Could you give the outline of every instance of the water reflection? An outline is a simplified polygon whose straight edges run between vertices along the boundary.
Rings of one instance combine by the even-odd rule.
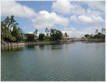
[[[20,51],[24,49],[24,47],[17,47],[15,48],[6,48],[2,50],[3,52],[6,51],[17,51],[15,52]]]
[[[63,45],[62,44],[58,45],[57,43],[57,45],[55,44],[51,46],[51,49],[54,50],[62,49]]]
[[[45,45],[39,45],[39,47],[42,51],[44,49]]]
[[[14,80],[19,81],[23,80],[30,81],[59,81],[57,80],[63,81],[67,80],[68,81],[77,81],[84,80],[89,81],[94,80],[92,81],[99,80],[105,80],[105,45],[104,43],[98,44],[100,43],[82,43],[78,42],[78,43],[67,44],[63,44],[45,45],[39,45],[31,46],[33,45],[27,46],[25,46],[22,50],[18,51],[9,51],[3,52],[2,50],[1,65],[1,79],[5,81]]]
[[[35,47],[35,45],[27,45],[26,47],[29,49],[34,49]]]

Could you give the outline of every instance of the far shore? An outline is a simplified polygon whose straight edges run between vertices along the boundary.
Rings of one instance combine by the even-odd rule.
[[[12,49],[22,47],[28,45],[47,45],[51,44],[49,45],[54,44],[67,44],[75,42],[87,42],[85,43],[89,42],[87,43],[93,42],[97,43],[98,42],[105,42],[105,40],[97,39],[89,39],[87,40],[76,40],[68,41],[70,40],[64,41],[65,40],[57,41],[43,41],[29,42],[9,42],[1,43],[1,48],[2,50],[7,49]]]

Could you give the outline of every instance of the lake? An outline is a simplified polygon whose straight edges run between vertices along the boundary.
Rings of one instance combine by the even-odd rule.
[[[11,50],[7,51],[2,51],[1,56],[1,80],[4,81],[104,81],[105,79],[105,43],[88,43],[76,42],[74,43],[68,44],[50,45],[36,45],[26,46],[22,48],[18,49]]]

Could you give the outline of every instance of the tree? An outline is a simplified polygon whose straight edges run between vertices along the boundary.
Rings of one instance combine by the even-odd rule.
[[[98,33],[98,29],[96,29],[95,33],[97,34]]]
[[[65,31],[64,36],[64,37],[68,37],[68,35]]]
[[[2,40],[10,42],[15,40],[16,39],[12,36],[11,31],[11,27],[10,29],[11,22],[10,24],[11,21],[9,17],[6,17],[1,23],[1,29],[2,35],[1,33],[2,39]]]
[[[26,39],[24,40],[30,42],[34,41],[34,34],[25,34]]]
[[[37,37],[38,30],[39,29],[35,29],[34,33]]]
[[[85,38],[89,38],[90,36],[91,35],[87,34],[86,33]]]
[[[37,37],[38,29],[35,29],[34,34],[35,38],[34,36],[34,39],[37,40]]]
[[[63,39],[62,38],[62,32],[58,30],[54,29],[51,29],[50,36],[51,36],[51,40],[56,41]]]
[[[94,38],[99,39],[105,39],[105,35],[99,32],[98,34],[94,35]]]
[[[22,39],[22,32],[20,28],[19,29],[18,24],[14,18],[14,16],[9,16],[11,17],[6,17],[1,23],[1,28],[2,34],[1,32],[2,40],[3,40],[7,42],[21,41],[20,40],[21,37]]]
[[[39,33],[39,40],[42,41],[44,40],[45,36],[42,32],[40,35]]]
[[[45,31],[47,36],[49,36],[49,30],[46,26]]]
[[[13,27],[12,36],[13,36],[17,39],[15,41],[17,42],[22,41],[23,37],[23,34],[21,29],[16,27],[16,26]]]

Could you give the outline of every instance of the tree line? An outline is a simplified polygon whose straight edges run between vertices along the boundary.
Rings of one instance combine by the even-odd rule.
[[[25,42],[40,41],[59,41],[65,37],[65,38],[69,37],[67,33],[65,31],[64,35],[60,30],[55,29],[51,29],[45,28],[45,33],[47,34],[41,33],[38,35],[38,29],[35,29],[35,30],[32,34],[24,33],[21,28],[20,28],[18,23],[16,21],[14,16],[10,16],[9,18],[8,16],[3,20],[1,22],[1,38],[2,42]],[[99,32],[97,28],[96,31],[94,35],[92,34],[86,34],[85,33],[84,38],[89,39],[103,39],[104,41],[105,37],[105,34],[103,33],[105,30],[106,29],[102,28],[102,32]]]
[[[95,34],[87,34],[83,36],[87,39],[98,39],[105,40],[105,29],[103,27],[101,31],[100,31],[97,29],[96,28]]]
[[[5,42],[18,42],[25,41],[23,42],[30,41],[45,41],[43,40],[48,41],[56,41],[61,40],[63,35],[61,31],[56,29],[50,29],[50,31],[47,27],[45,30],[46,34],[42,33],[39,34],[39,36],[37,36],[38,32],[38,29],[37,29],[32,33],[34,34],[28,34],[27,32],[27,34],[23,32],[21,28],[20,28],[18,23],[16,21],[14,17],[15,16],[10,16],[9,18],[8,16],[3,20],[1,22],[1,40]],[[66,35],[68,34],[66,33],[65,33]]]

